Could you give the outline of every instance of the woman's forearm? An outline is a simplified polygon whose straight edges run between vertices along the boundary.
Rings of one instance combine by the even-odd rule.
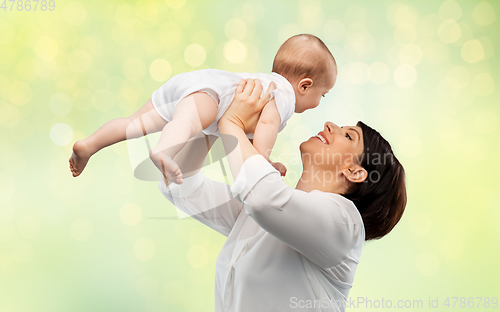
[[[242,128],[236,125],[232,122],[227,120],[221,120],[218,125],[219,131],[226,151],[230,151],[231,147],[228,145],[231,143],[230,136],[235,137],[238,143],[235,149],[227,155],[228,160],[233,179],[236,179],[240,171],[242,164],[250,157],[259,153],[251,143],[242,129]]]

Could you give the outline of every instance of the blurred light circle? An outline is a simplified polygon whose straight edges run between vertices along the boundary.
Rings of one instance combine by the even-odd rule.
[[[185,5],[186,1],[187,0],[165,0],[165,3],[171,8],[175,9],[179,9],[181,8]]]
[[[1,173],[0,176],[0,202],[6,202],[10,200],[13,196],[15,191],[15,181],[11,175],[6,173]]]
[[[490,38],[486,36],[482,36],[477,39],[481,44],[484,50],[484,54],[485,54],[484,58],[485,60],[491,58],[494,54],[494,45]]]
[[[477,162],[482,160],[486,158],[488,153],[488,145],[486,142],[486,140],[481,137],[473,137],[465,143],[466,149],[464,149],[464,154],[469,160],[473,162]]]
[[[167,81],[170,77],[171,76],[172,68],[169,62],[163,59],[155,59],[151,64],[149,69],[151,77],[156,81],[161,82]]]
[[[293,24],[285,24],[287,25],[282,26],[278,32],[278,36],[280,43],[283,43],[288,39],[293,36],[301,33],[301,28],[300,30],[299,25]]]
[[[103,45],[100,39],[96,37],[87,35],[81,39],[80,43],[80,47],[87,52],[93,57],[97,57],[101,55],[103,50]]]
[[[444,143],[452,142],[457,140],[460,138],[461,134],[461,128],[460,124],[456,119],[448,117],[443,117],[443,118],[439,123],[437,127],[437,130],[439,134],[440,140]]]
[[[17,105],[22,106],[27,104],[31,101],[32,97],[32,90],[27,84],[17,81],[10,86],[9,95],[9,99],[11,103]]]
[[[446,79],[448,83],[452,88],[457,89],[461,89],[465,87],[469,84],[470,80],[470,76],[468,71],[465,67],[461,66],[455,66],[449,70]]]
[[[472,90],[476,95],[483,96],[487,96],[493,93],[495,88],[494,87],[494,81],[490,74],[486,73],[482,73],[474,77],[471,86]]]
[[[199,246],[194,246],[190,248],[187,254],[187,260],[190,265],[195,268],[199,268],[204,267],[207,263],[209,259],[209,254],[206,248],[203,246],[197,245]]]
[[[50,137],[53,143],[60,146],[65,146],[72,142],[74,133],[73,134],[73,129],[68,125],[64,123],[57,123],[51,127],[50,133]]]
[[[355,84],[363,84],[367,82],[370,74],[370,70],[369,66],[365,63],[361,62],[356,62],[350,65],[348,72],[348,76],[351,82]]]
[[[432,225],[432,221],[428,215],[424,213],[415,213],[410,220],[410,230],[416,235],[423,235],[428,234],[430,230]]]
[[[402,23],[397,26],[394,32],[393,36],[396,43],[403,44],[408,44],[412,43],[416,40],[417,36],[417,31],[413,25],[411,24],[406,23]]]
[[[224,45],[223,52],[224,56],[229,62],[234,63],[240,63],[245,60],[247,52],[247,50],[245,46],[242,42],[235,40],[230,40]]]
[[[451,19],[457,21],[462,15],[462,10],[460,6],[456,1],[452,0],[447,0],[442,3],[439,9],[439,15],[442,20],[446,20]]]
[[[346,40],[347,46],[351,48],[353,52],[360,56],[364,57],[369,55],[373,53],[376,49],[377,44],[372,34],[366,31],[352,31],[346,36]]]
[[[10,23],[4,20],[0,20],[0,35],[1,33],[0,40],[0,44],[6,44],[10,42],[15,35],[15,31],[13,27],[12,27]]]
[[[20,112],[19,111],[16,107],[12,105],[4,104],[5,105],[0,105],[0,125],[6,128],[11,128],[16,126],[20,122],[21,118]]]
[[[150,239],[146,238],[141,239],[137,240],[134,246],[134,253],[137,258],[142,261],[147,261],[153,258],[156,253],[156,245],[154,241]]]
[[[93,226],[91,222],[90,221],[86,219],[81,218],[76,220],[71,224],[70,229],[70,233],[72,238],[77,241],[87,241],[93,234]]]
[[[72,110],[73,102],[70,96],[66,94],[62,93],[55,93],[57,94],[53,95],[49,101],[49,106],[51,111],[55,114],[59,116],[66,116]]]
[[[473,9],[472,15],[475,22],[479,25],[484,26],[488,25],[492,23],[496,20],[496,15],[495,10],[491,5],[491,4],[485,1],[480,3]]]
[[[444,257],[445,258],[449,260],[454,260],[458,259],[462,256],[463,252],[463,244],[460,238],[456,237],[457,236],[453,236],[451,237],[447,237],[441,240],[441,252]]]
[[[376,63],[371,64],[369,68],[369,79],[371,83],[378,85],[384,84],[388,79],[390,75],[390,71],[388,67],[385,63],[379,62],[374,62]]]
[[[83,5],[77,2],[70,2],[64,7],[63,11],[63,15],[64,19],[67,23],[72,25],[74,26],[78,26],[84,23],[86,19],[87,15],[86,9],[85,9]]]
[[[418,13],[413,6],[399,2],[397,2],[390,5],[387,10],[387,19],[389,23],[395,26],[404,23],[414,24],[417,23],[419,18]]]
[[[142,60],[135,58],[129,58],[131,59],[127,59],[123,67],[123,72],[127,79],[133,82],[138,82],[142,80],[146,74],[146,67]]]
[[[38,57],[35,57],[33,61],[33,65],[32,66],[33,70],[38,76],[43,78],[52,76],[56,71],[57,71],[58,67],[57,63],[52,59],[44,60]]]
[[[412,86],[416,81],[418,76],[416,71],[414,67],[410,65],[404,64],[403,64],[396,69],[394,73],[394,80],[397,85],[404,88]]]
[[[13,241],[16,237],[16,232],[13,226],[9,225],[10,224],[0,225],[0,242],[3,243],[8,243]]]
[[[421,62],[423,55],[422,49],[417,45],[415,44],[409,44],[402,47],[399,54],[399,59],[402,64],[406,64],[410,65],[415,66]]]
[[[476,63],[482,60],[485,56],[483,47],[479,41],[475,39],[474,39],[467,41],[462,47],[461,53],[462,57],[466,62],[471,63]]]
[[[445,43],[452,43],[456,41],[460,38],[462,34],[461,29],[459,25],[455,20],[450,19],[445,21],[439,26],[438,31],[438,35],[441,41]]]
[[[77,49],[75,50],[74,50],[69,54],[67,59],[70,69],[78,73],[82,73],[88,70],[91,64],[91,59],[88,53],[82,50],[78,49]]]
[[[164,22],[160,27],[159,32],[159,36],[163,43],[167,44],[172,47],[178,44],[183,38],[184,37],[181,29],[177,24],[170,22]]]
[[[45,60],[52,59],[56,57],[59,51],[59,48],[57,42],[51,37],[47,36],[43,36],[38,39],[38,40],[35,45],[34,50],[38,57]]]
[[[492,110],[487,109],[487,110],[482,111],[477,114],[475,120],[475,125],[478,130],[483,133],[488,134],[493,133],[497,130],[498,122],[497,114]]]
[[[20,263],[26,263],[30,261],[33,257],[34,253],[34,250],[32,246],[29,242],[25,241],[19,241],[15,243],[14,244],[12,250],[12,256],[14,260]]]
[[[140,297],[147,299],[154,297],[158,292],[159,287],[159,283],[154,279],[153,278],[148,276],[149,277],[141,277],[136,286],[136,289]]]
[[[27,239],[29,239],[35,237],[38,233],[40,229],[40,223],[39,221],[33,213],[27,212],[23,212],[19,219],[18,226],[17,228],[20,235]]]
[[[422,145],[421,141],[419,137],[415,135],[407,135],[400,139],[399,143],[401,154],[408,158],[413,158],[419,155],[421,151],[422,147]]]
[[[416,266],[418,270],[419,271],[424,275],[429,276],[434,275],[439,269],[440,264],[439,260],[434,254],[430,253],[424,253],[417,257],[416,262]]]
[[[184,58],[187,64],[193,67],[197,67],[201,65],[205,62],[206,56],[206,52],[204,48],[200,45],[195,43],[188,46],[187,46],[184,52]]]
[[[450,53],[448,45],[446,45],[441,42],[437,41],[434,41],[424,46],[424,53],[425,57],[429,60],[429,62],[436,65],[441,64],[448,60],[449,59],[449,55]]]
[[[340,21],[336,20],[330,20],[325,23],[323,30],[323,33],[326,41],[330,43],[337,43],[341,41],[344,37],[345,35],[345,28],[344,24]]]
[[[130,28],[134,26],[137,22],[138,19],[136,13],[136,9],[130,5],[126,4],[122,4],[116,9],[115,14],[115,19],[117,23],[118,24],[122,27],[126,28]]]
[[[316,29],[322,24],[323,20],[323,14],[321,6],[321,0],[299,0],[299,10],[298,19],[301,24],[308,29]]]
[[[133,203],[128,203],[123,206],[120,211],[120,218],[122,222],[126,225],[131,226],[133,226],[137,224],[141,221],[142,216],[142,212],[141,208],[137,205]]]
[[[64,205],[58,202],[52,202],[48,204],[43,208],[42,215],[44,219],[48,224],[53,225],[59,224],[63,222],[66,218],[67,213]]]
[[[110,91],[106,90],[99,90],[94,93],[94,94],[92,98],[93,105],[95,109],[101,112],[106,112],[110,111],[113,107],[115,103],[115,96]]]
[[[226,22],[225,27],[225,34],[228,39],[240,40],[244,38],[246,34],[246,30],[247,31],[245,22],[240,19],[236,18],[233,18]]]

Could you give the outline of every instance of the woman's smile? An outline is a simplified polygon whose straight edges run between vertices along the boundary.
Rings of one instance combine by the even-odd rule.
[[[327,139],[325,134],[322,132],[320,132],[314,137],[317,138],[324,144],[327,144],[328,146],[329,142],[328,139]]]

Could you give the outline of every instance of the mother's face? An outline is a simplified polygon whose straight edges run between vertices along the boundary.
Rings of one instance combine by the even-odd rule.
[[[346,126],[340,127],[330,122],[326,122],[323,130],[300,145],[300,149],[304,167],[314,166],[316,170],[323,170],[336,171],[349,170],[353,165],[357,164],[363,153],[364,148],[362,128],[355,126]]]

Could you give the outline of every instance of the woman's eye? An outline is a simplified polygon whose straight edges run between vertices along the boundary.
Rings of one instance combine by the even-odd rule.
[[[325,95],[322,95],[322,97],[325,97]]]
[[[352,139],[348,133],[346,133],[346,137],[350,140],[352,140]]]

